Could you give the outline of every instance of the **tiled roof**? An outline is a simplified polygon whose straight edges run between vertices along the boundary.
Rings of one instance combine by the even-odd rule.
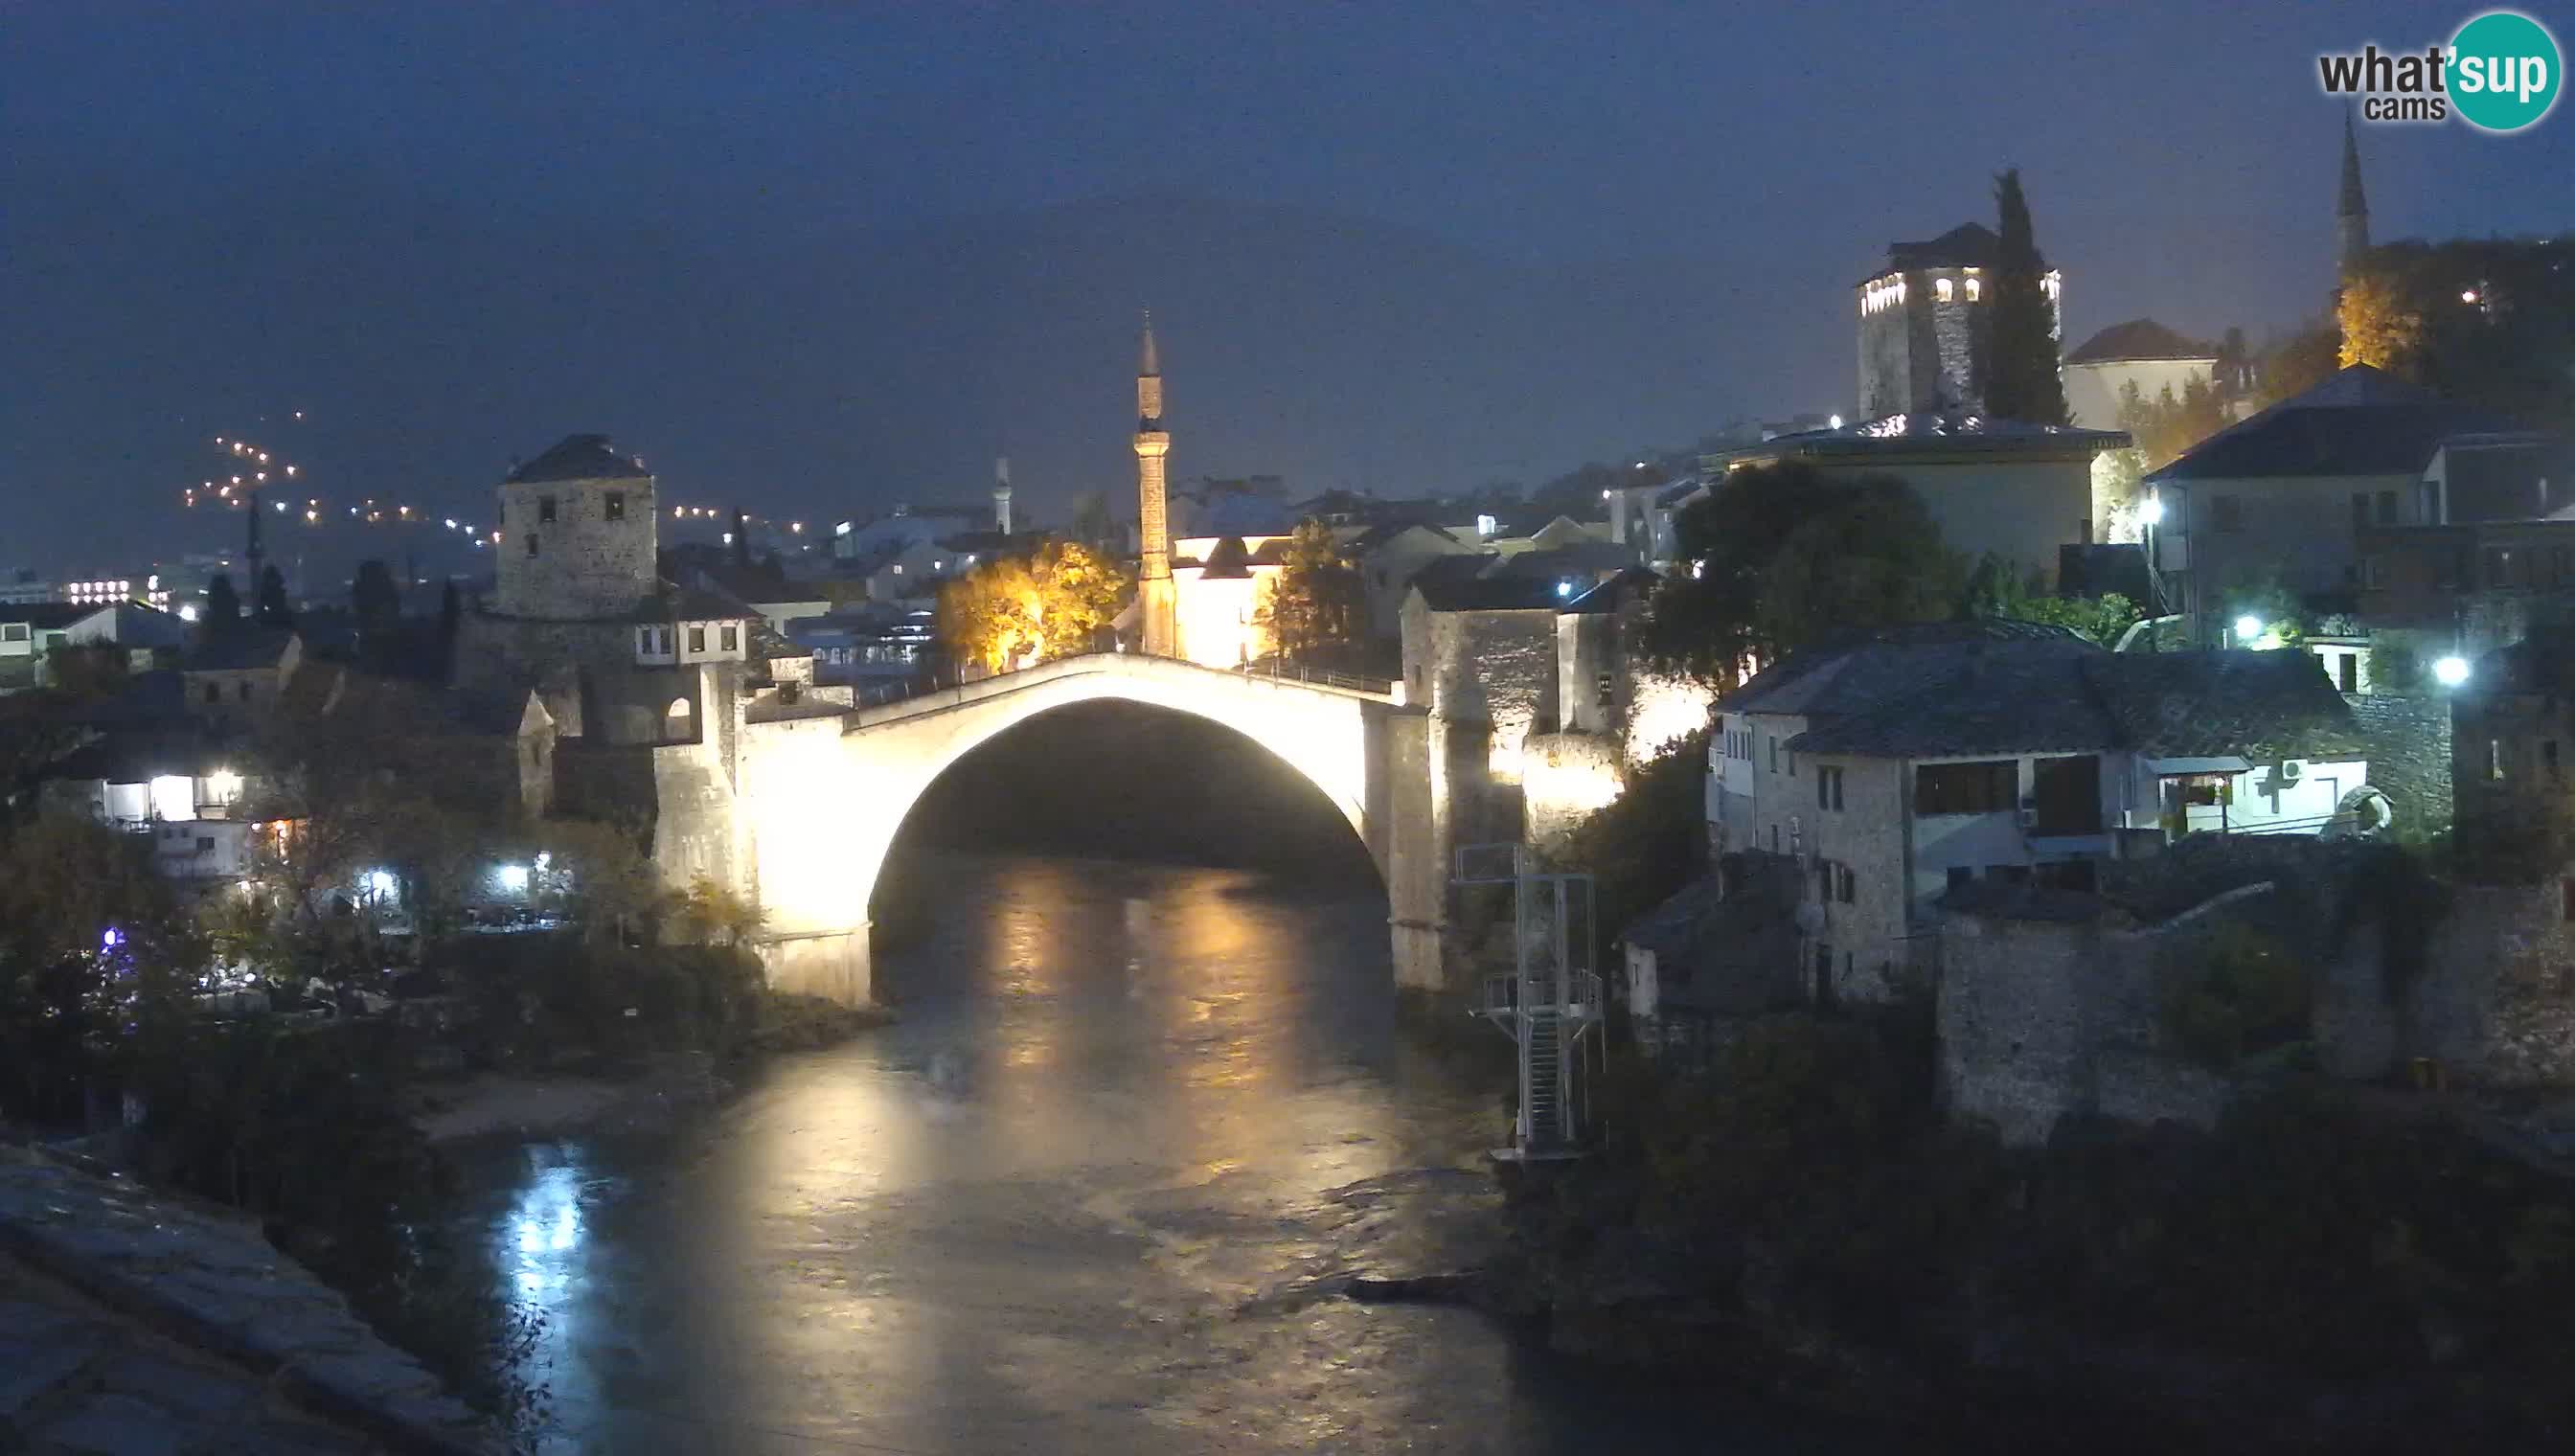
[[[2126,749],[2155,757],[2240,756],[2256,761],[2344,756],[2365,751],[2348,708],[2312,655],[2294,650],[2062,655],[2020,645],[1950,657],[1949,671],[1923,673],[1854,714],[1807,709],[1815,725],[1789,741],[1797,753],[1908,757]]]
[[[1480,554],[1440,557],[1426,564],[1413,578],[1411,585],[1432,611],[1446,612],[1520,610],[1553,610],[1560,604],[1550,578],[1484,575],[1497,559]]]
[[[515,469],[507,479],[514,483],[592,480],[647,479],[650,475],[637,460],[616,452],[605,434],[571,434],[536,458]]]
[[[2513,421],[2483,410],[2446,401],[2434,394],[2363,364],[2343,369],[2311,389],[2218,432],[2146,479],[2152,482],[2315,476],[2411,475],[2421,472],[2444,440],[2453,436],[2513,432]]]
[[[2204,342],[2191,340],[2151,319],[2136,319],[2102,328],[2064,358],[2064,365],[2077,365],[2115,361],[2214,360],[2217,350]]]
[[[2037,651],[2076,656],[2101,653],[2100,647],[2063,628],[1995,619],[1976,619],[1851,631],[1788,656],[1719,701],[1719,712],[1804,715],[1861,712],[1884,699],[1899,697],[1948,676],[1973,654],[1995,651],[2002,645],[2036,643]]]
[[[1630,566],[1622,569],[1565,604],[1561,610],[1569,614],[1611,613],[1631,601],[1650,596],[1662,579],[1655,573],[1642,567]]]
[[[210,634],[182,659],[181,668],[187,672],[222,671],[243,671],[276,667],[296,635],[291,629],[257,627],[246,622],[226,631]]]
[[[1969,222],[1928,240],[1890,242],[1886,262],[1871,279],[1893,272],[1908,272],[1931,268],[1993,267],[1999,251],[1999,237],[1981,224]]]
[[[2481,696],[2489,694],[2532,694],[2566,696],[2575,686],[2575,626],[2547,624],[2532,627],[2522,641],[2479,658],[2460,696]]]

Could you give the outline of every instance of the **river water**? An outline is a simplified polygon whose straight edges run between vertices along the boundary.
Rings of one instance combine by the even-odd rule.
[[[1381,896],[1294,884],[1262,873],[1051,858],[942,860],[930,930],[878,968],[903,1005],[900,1023],[829,1051],[785,1057],[676,1134],[479,1147],[468,1157],[474,1222],[511,1294],[546,1315],[530,1372],[552,1385],[553,1450],[585,1452],[907,1453],[1457,1452],[1786,1453],[1869,1449],[1800,1415],[1724,1395],[1722,1380],[1651,1380],[1571,1366],[1472,1310],[1424,1304],[1358,1305],[1331,1292],[1339,1275],[1455,1268],[1492,1236],[1491,1197],[1480,1154],[1506,1132],[1503,1093],[1481,1057],[1396,1028]]]

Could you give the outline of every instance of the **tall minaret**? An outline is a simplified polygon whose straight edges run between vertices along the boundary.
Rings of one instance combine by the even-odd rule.
[[[1139,599],[1142,652],[1151,657],[1179,656],[1176,589],[1171,572],[1167,500],[1166,462],[1171,440],[1163,425],[1164,397],[1158,351],[1148,309],[1144,318],[1137,386],[1139,421],[1134,440],[1139,472],[1140,544]]]
[[[999,535],[1008,536],[1012,533],[1012,503],[1013,494],[1008,457],[1004,456],[997,459],[996,483],[993,488],[996,528]]]
[[[2350,115],[2347,111],[2336,216],[2338,240],[2338,273],[2349,273],[2369,247],[2368,210],[2362,182],[2355,135]]]

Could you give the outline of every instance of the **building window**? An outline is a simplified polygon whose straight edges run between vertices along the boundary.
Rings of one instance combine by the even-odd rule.
[[[2382,526],[2392,526],[2398,523],[2398,494],[2392,490],[2382,490],[2376,495],[2377,523]]]
[[[248,704],[252,697],[252,684],[247,680],[243,680],[236,685],[236,698],[239,703]]]
[[[1768,771],[1775,774],[1778,770],[1778,738],[1774,735],[1768,740]]]
[[[1945,278],[1941,278],[1935,281],[1935,293],[1937,301],[1941,303],[1949,303],[1953,301],[1954,287],[1952,280]]]
[[[2213,495],[2211,501],[2212,530],[2223,533],[2239,532],[2242,528],[2240,503],[2237,497],[2230,495]]]
[[[2490,738],[2488,742],[2487,765],[2487,776],[2490,780],[2499,781],[2505,777],[2504,759],[2499,738]]]
[[[209,705],[220,704],[221,684],[209,681],[204,687],[203,694],[203,701]]]
[[[604,498],[604,519],[611,522],[623,521],[625,517],[625,494],[621,491],[606,492]]]
[[[1852,903],[1855,898],[1855,876],[1848,863],[1834,862],[1834,884],[1837,900],[1842,903]]]
[[[1817,779],[1817,807],[1838,810],[1843,808],[1843,768],[1839,766],[1826,766],[1818,768]]]
[[[2486,548],[2482,554],[2483,578],[2485,586],[2490,589],[2498,589],[2509,585],[2511,570],[2511,553],[2505,548]]]
[[[666,719],[674,721],[683,721],[691,717],[691,707],[687,698],[675,698],[666,709]]]
[[[557,501],[554,496],[548,495],[539,497],[538,506],[538,524],[551,524],[557,520]]]
[[[1922,765],[1915,770],[1916,816],[2000,812],[2018,808],[2018,760],[2002,760]]]
[[[2554,781],[2560,777],[2559,741],[2552,739],[2546,739],[2541,742],[2541,756],[2543,768],[2549,777]]]
[[[636,641],[636,650],[639,655],[651,655],[654,650],[654,629],[647,627],[637,628]]]
[[[735,625],[727,624],[720,629],[720,645],[722,651],[732,652],[737,650],[739,629]]]
[[[2339,691],[2345,694],[2356,694],[2358,690],[2358,675],[2359,655],[2355,652],[2337,655],[2336,665]]]
[[[537,558],[540,553],[540,543],[539,538],[533,531],[526,539],[526,555],[530,558]]]
[[[2353,529],[2357,532],[2365,529],[2371,524],[2369,498],[2366,492],[2353,492],[2350,496],[2351,522]]]
[[[1965,280],[1965,292],[1967,301],[1971,303],[1981,301],[1981,279],[1971,277]]]
[[[1774,821],[1769,827],[1769,848],[1772,853],[1778,852],[1779,844],[1779,827]]]
[[[703,654],[706,650],[705,628],[700,625],[693,625],[687,629],[687,647],[691,654]]]
[[[30,625],[23,623],[0,624],[0,642],[12,642],[23,643],[29,640]]]

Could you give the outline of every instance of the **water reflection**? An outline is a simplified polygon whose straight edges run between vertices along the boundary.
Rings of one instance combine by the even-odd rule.
[[[566,1451],[1250,1452],[1318,1450],[1529,1453],[1588,1450],[1608,1437],[1639,1452],[1817,1450],[1742,1412],[1687,1410],[1668,1390],[1602,1403],[1470,1312],[1420,1307],[1363,1307],[1310,1292],[1334,1271],[1438,1241],[1347,1185],[1424,1168],[1469,1168],[1500,1131],[1500,1098],[1394,1035],[1381,898],[1313,899],[1251,874],[1036,859],[957,863],[935,932],[880,968],[906,1001],[901,1024],[846,1047],[778,1062],[694,1129],[653,1142],[594,1141],[493,1154],[487,1235],[512,1288],[552,1316],[545,1343]],[[1480,1171],[1438,1185],[1485,1197]]]

